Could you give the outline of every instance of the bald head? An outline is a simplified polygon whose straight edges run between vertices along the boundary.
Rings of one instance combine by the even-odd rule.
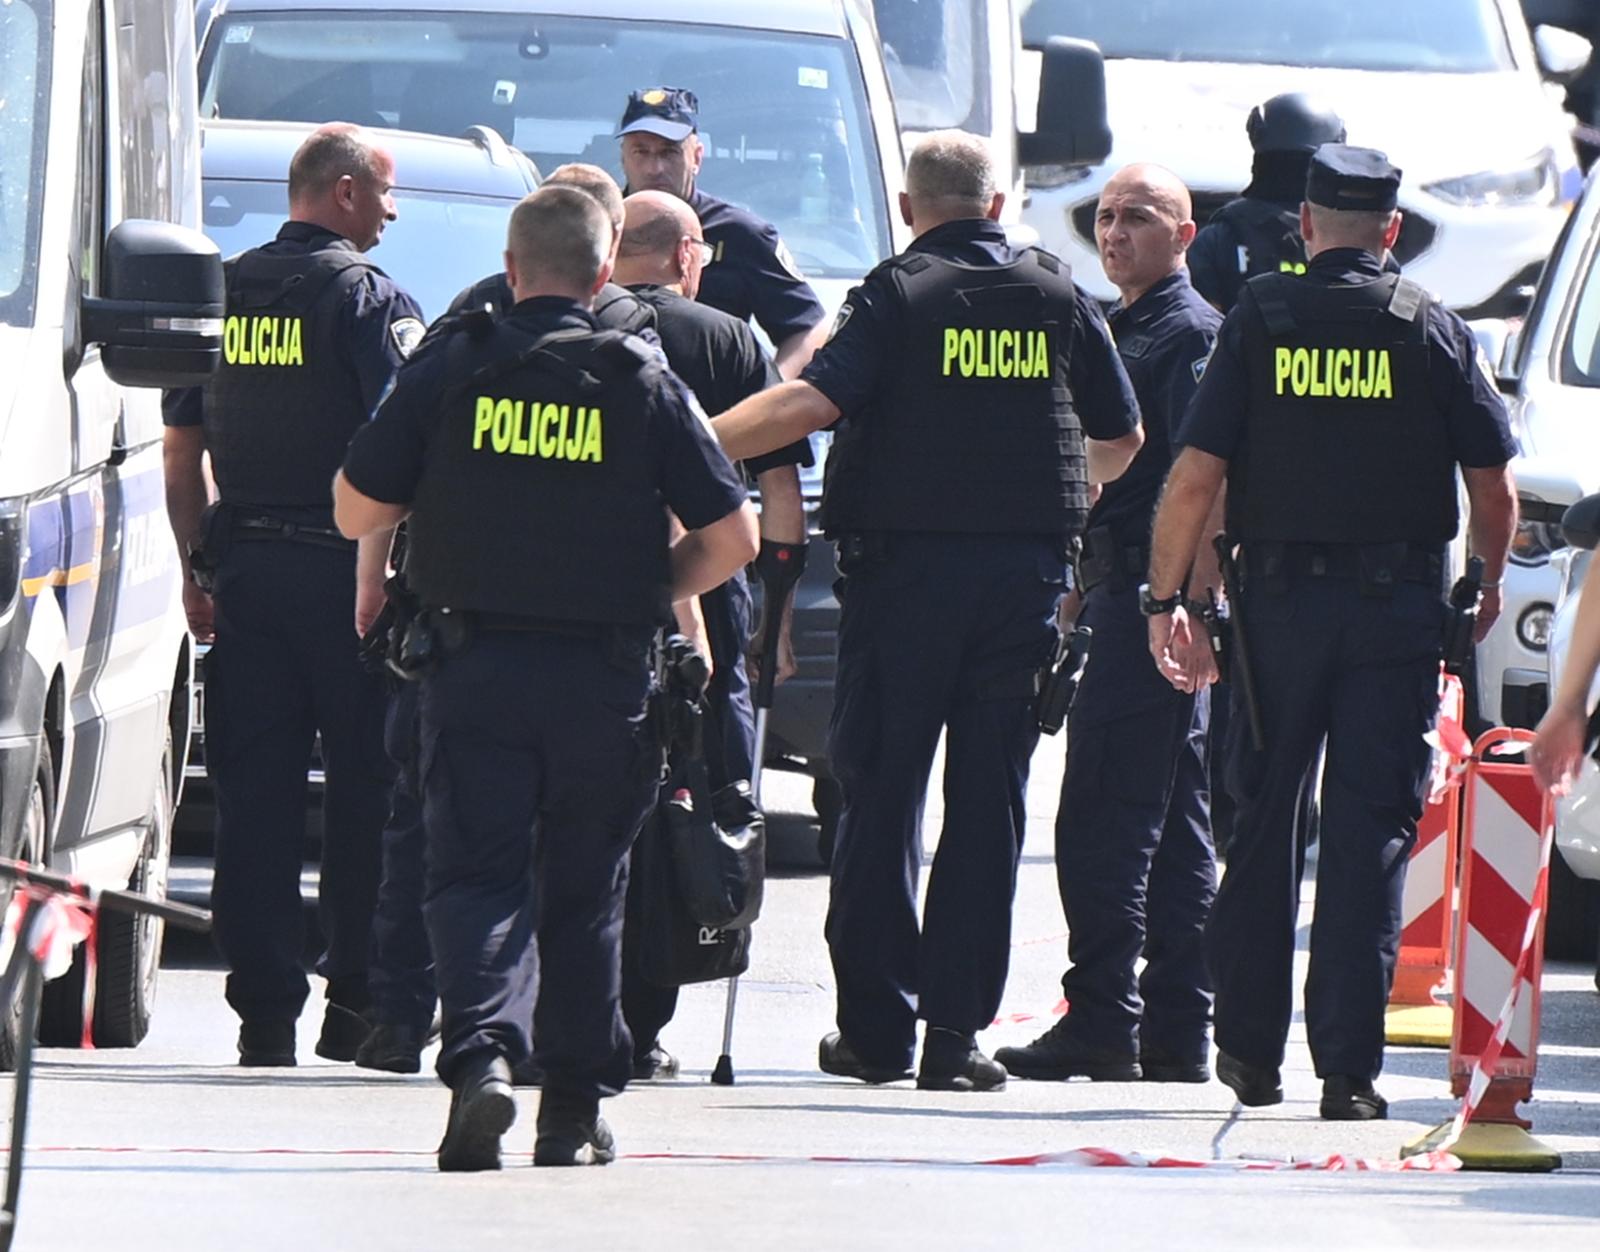
[[[703,230],[696,214],[681,198],[659,191],[644,191],[628,196],[624,202],[624,223],[616,270],[616,281],[625,286],[649,284],[673,287],[692,300],[697,293],[703,258]]]
[[[506,257],[507,275],[517,302],[539,295],[565,296],[588,307],[600,286],[610,278],[613,240],[610,219],[593,196],[574,187],[546,185],[523,199],[513,210],[509,224]]]
[[[1185,267],[1187,250],[1196,233],[1190,191],[1172,171],[1154,164],[1134,164],[1116,171],[1103,187],[1096,207],[1095,238],[1101,263],[1108,279],[1118,288],[1124,307],[1131,305],[1151,287]]]
[[[1005,197],[996,190],[993,157],[987,142],[978,136],[958,130],[930,133],[920,141],[909,159],[906,175],[906,190],[902,198],[902,214],[918,235],[949,221],[977,218],[997,219]]]
[[[291,161],[288,178],[289,209],[292,219],[332,230],[365,251],[377,244],[385,224],[397,217],[391,192],[395,177],[393,158],[364,129],[349,123],[331,123],[318,128],[302,142]]]

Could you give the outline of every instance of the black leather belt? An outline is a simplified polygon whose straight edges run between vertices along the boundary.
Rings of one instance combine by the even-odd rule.
[[[1120,544],[1110,526],[1101,526],[1086,532],[1082,539],[1081,550],[1075,562],[1075,587],[1081,593],[1086,594],[1095,587],[1114,579],[1119,580],[1124,587],[1133,587],[1145,581],[1150,555],[1148,546],[1137,544]]]
[[[466,612],[458,614],[479,631],[494,632],[546,634],[582,638],[599,638],[615,629],[611,626],[594,623],[568,621],[502,613]]]
[[[324,527],[306,525],[268,515],[236,515],[230,522],[236,538],[245,539],[279,539],[347,549],[355,548],[355,541],[347,539],[336,530]]]
[[[1270,579],[1290,574],[1313,577],[1353,578],[1376,582],[1414,582],[1443,588],[1444,558],[1440,552],[1403,544],[1387,545],[1305,544],[1300,543],[1248,544],[1243,545],[1243,564],[1247,577]]]

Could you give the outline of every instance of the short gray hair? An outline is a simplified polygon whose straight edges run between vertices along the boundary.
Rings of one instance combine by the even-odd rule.
[[[320,127],[304,140],[292,158],[288,178],[288,196],[292,202],[324,194],[346,175],[359,179],[376,179],[379,173],[377,150],[371,138],[361,127],[348,123],[330,123]]]
[[[987,142],[979,136],[958,129],[929,133],[917,146],[908,161],[906,181],[908,195],[916,203],[934,205],[944,208],[969,207],[978,215],[987,214],[996,192],[993,157]]]
[[[594,196],[576,186],[546,185],[521,200],[511,213],[507,246],[516,263],[518,274],[527,280],[585,291],[591,290],[609,256],[613,230],[609,216]]]

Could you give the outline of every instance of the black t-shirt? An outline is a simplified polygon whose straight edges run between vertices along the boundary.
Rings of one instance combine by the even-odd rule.
[[[409,504],[414,497],[429,455],[429,444],[440,425],[443,395],[462,381],[454,355],[442,349],[442,340],[422,352],[401,371],[394,388],[375,419],[355,435],[342,469],[354,489],[379,502]],[[648,436],[661,500],[691,531],[710,525],[738,509],[747,499],[742,479],[721,450],[695,400],[669,371],[661,370],[661,384],[653,391]],[[505,316],[520,329],[535,336],[565,329],[597,329],[591,314],[573,301],[555,297],[541,297],[520,302]],[[474,359],[465,363],[473,372],[490,362]]]
[[[693,301],[666,287],[643,283],[628,290],[656,310],[657,332],[670,368],[689,386],[709,416],[716,417],[743,400],[779,383],[779,376],[748,324],[705,304]],[[809,441],[802,439],[784,448],[743,462],[752,475],[787,465],[809,466],[814,463]]]
[[[713,247],[715,258],[702,274],[698,300],[745,322],[754,317],[775,345],[815,326],[824,318],[824,310],[814,291],[802,276],[774,226],[751,213],[696,189],[687,201],[700,220],[705,239]]]

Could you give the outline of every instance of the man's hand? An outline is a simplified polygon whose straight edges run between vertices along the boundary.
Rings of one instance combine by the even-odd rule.
[[[197,641],[204,643],[214,642],[214,606],[212,597],[187,578],[182,585],[182,600],[190,631]]]
[[[381,585],[375,588],[366,580],[359,580],[356,588],[355,611],[354,622],[357,638],[365,639],[386,603],[386,596]]]
[[[1529,761],[1536,781],[1540,788],[1558,795],[1566,795],[1581,765],[1585,744],[1587,718],[1581,709],[1556,704],[1549,710],[1539,724],[1529,755]]]
[[[673,610],[678,632],[706,662],[708,683],[714,672],[714,664],[706,629],[704,614],[698,597],[690,597],[674,603]]]
[[[1480,596],[1477,621],[1474,631],[1474,642],[1480,643],[1484,640],[1502,611],[1502,592],[1499,586],[1484,589]]]
[[[1215,679],[1215,666],[1199,660],[1195,650],[1197,643],[1209,654],[1209,648],[1203,632],[1197,630],[1185,610],[1179,606],[1172,613],[1152,615],[1148,620],[1150,651],[1159,671],[1178,690],[1193,693]]]
[[[1204,623],[1190,616],[1187,622],[1189,640],[1177,656],[1185,669],[1186,681],[1180,688],[1190,694],[1197,693],[1217,681],[1219,676],[1209,634],[1204,628]]]

